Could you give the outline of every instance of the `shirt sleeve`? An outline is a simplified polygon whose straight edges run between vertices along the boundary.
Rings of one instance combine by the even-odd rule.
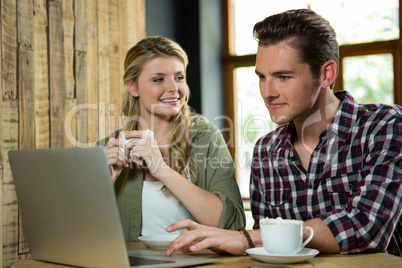
[[[253,229],[259,229],[259,220],[265,215],[264,211],[264,207],[261,193],[260,184],[260,178],[261,170],[262,166],[260,160],[262,159],[260,150],[261,146],[261,139],[257,141],[257,142],[254,148],[253,156],[251,164],[250,181],[250,193],[251,209],[253,217],[254,222]]]
[[[122,130],[123,129],[118,129],[120,130],[117,130],[109,135],[109,136],[104,138],[100,140],[96,143],[96,146],[101,147],[105,147],[110,138],[114,138],[118,139],[116,138],[120,135],[119,134]]]
[[[218,196],[222,202],[223,208],[217,227],[227,229],[237,230],[240,226],[245,226],[245,216],[240,192],[235,175],[235,167],[231,156],[229,152],[220,130],[213,125],[208,123],[202,129],[194,142],[193,141],[191,152],[197,164],[198,172],[198,186]]]
[[[327,225],[333,234],[340,247],[341,253],[350,253],[373,249],[385,251],[396,228],[400,229],[402,208],[401,204],[402,198],[402,174],[401,170],[402,154],[402,141],[401,136],[402,132],[401,115],[375,127],[374,131],[367,135],[366,142],[360,141],[367,152],[362,160],[363,162],[362,168],[357,174],[357,185],[351,186],[352,197],[345,208],[339,209],[319,216]]]

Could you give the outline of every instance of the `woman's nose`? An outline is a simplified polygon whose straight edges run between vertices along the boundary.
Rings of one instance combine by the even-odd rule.
[[[174,80],[176,79],[170,79],[168,80],[167,91],[171,92],[178,91],[178,86],[176,81]]]

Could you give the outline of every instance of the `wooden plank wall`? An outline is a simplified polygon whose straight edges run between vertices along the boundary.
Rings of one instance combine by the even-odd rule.
[[[121,102],[125,90],[122,83],[124,57],[129,48],[145,36],[145,0],[0,0],[1,21],[0,26],[0,90],[2,98],[0,102],[0,170],[1,201],[0,214],[2,221],[0,235],[2,243],[0,258],[1,267],[10,267],[13,262],[25,257],[29,250],[25,242],[21,227],[21,221],[18,210],[18,204],[8,159],[8,151],[12,149],[60,147],[81,147],[90,146],[119,127]]]

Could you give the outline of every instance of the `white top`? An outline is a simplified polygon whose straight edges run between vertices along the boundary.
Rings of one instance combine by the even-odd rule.
[[[165,229],[171,224],[180,220],[191,218],[191,215],[187,209],[183,206],[173,194],[167,197],[161,190],[163,186],[163,183],[159,181],[155,182],[143,181],[142,200],[142,228],[141,235],[145,235],[168,234]],[[181,230],[179,231],[173,232],[173,234],[178,234],[187,230]]]

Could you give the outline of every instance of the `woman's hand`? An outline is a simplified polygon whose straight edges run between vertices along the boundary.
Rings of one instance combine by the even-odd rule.
[[[105,147],[106,152],[107,160],[109,167],[112,180],[114,184],[116,180],[121,173],[121,172],[124,168],[129,166],[129,160],[124,153],[122,149],[122,144],[120,140],[111,137]]]
[[[164,160],[158,145],[156,141],[151,137],[143,131],[133,131],[126,134],[125,139],[127,140],[131,139],[125,146],[125,155],[138,165],[142,166],[147,167],[152,176],[158,179],[162,173],[168,166]]]
[[[246,238],[240,231],[236,231],[204,226],[188,219],[186,219],[175,223],[167,227],[166,231],[171,232],[185,228],[189,230],[180,234],[175,240],[171,242],[165,254],[169,256],[172,255],[175,250],[179,249],[184,252],[193,252],[208,248],[209,249],[218,252],[224,252],[234,254],[243,254],[248,247],[248,243]]]

